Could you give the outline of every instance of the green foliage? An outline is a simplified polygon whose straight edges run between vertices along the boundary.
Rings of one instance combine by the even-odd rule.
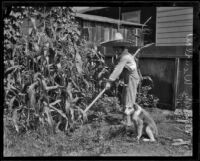
[[[4,63],[5,67],[4,74],[4,85],[5,99],[4,103],[5,115],[13,121],[14,126],[17,131],[37,128],[39,124],[44,127],[49,127],[53,133],[58,130],[67,130],[73,127],[75,123],[81,124],[80,116],[86,105],[89,104],[102,85],[99,83],[106,71],[104,63],[104,59],[102,55],[93,49],[82,39],[80,34],[79,25],[75,20],[71,8],[67,7],[13,7],[9,16],[4,18]],[[97,74],[102,71],[101,75]]]
[[[187,111],[191,111],[192,105],[192,100],[189,95],[186,91],[183,91],[179,96],[177,100],[177,105],[176,110],[177,110],[176,112],[180,110],[180,114],[176,115],[176,118],[179,119],[187,120],[189,123],[191,127],[192,125],[192,114],[191,114]]]
[[[142,106],[142,107],[155,108],[156,108],[159,100],[159,98],[158,98],[152,94],[149,93],[149,92],[152,88],[153,83],[152,79],[148,76],[147,77],[143,77],[143,80],[145,80],[145,79],[150,81],[152,83],[149,85],[144,85],[140,84],[139,87],[139,89],[137,95],[136,102]]]
[[[177,108],[184,109],[191,109],[192,105],[192,100],[189,96],[187,92],[186,94],[185,90],[184,92],[182,92],[179,96],[177,100]]]

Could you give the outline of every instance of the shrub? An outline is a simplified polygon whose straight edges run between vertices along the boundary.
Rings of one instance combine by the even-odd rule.
[[[138,90],[136,102],[142,106],[143,107],[157,108],[157,103],[158,105],[159,98],[155,96],[152,94],[150,94],[150,91],[153,87],[153,81],[149,76],[145,76],[142,81],[144,81],[145,80],[149,80],[147,81],[151,82],[145,85],[142,85],[142,82],[141,83],[139,86],[139,89]]]

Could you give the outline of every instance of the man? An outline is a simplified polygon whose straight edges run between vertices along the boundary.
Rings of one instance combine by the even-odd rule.
[[[124,81],[125,85],[123,88],[122,95],[122,100],[123,110],[124,112],[126,108],[131,107],[135,104],[137,91],[137,88],[140,81],[140,77],[138,73],[138,71],[137,64],[135,60],[135,56],[139,53],[141,49],[140,48],[136,51],[134,55],[130,54],[128,51],[128,47],[134,46],[133,45],[132,41],[124,40],[122,35],[120,34],[122,33],[116,33],[115,35],[115,39],[113,40],[101,43],[102,46],[108,47],[112,47],[114,51],[119,57],[119,62],[116,66],[114,70],[111,74],[109,78],[109,80],[106,84],[106,89],[109,89],[111,86],[111,82],[114,82],[120,75],[123,72]],[[130,123],[130,116],[127,116],[127,122]]]

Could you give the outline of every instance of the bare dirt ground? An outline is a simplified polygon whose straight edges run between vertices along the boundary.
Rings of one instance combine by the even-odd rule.
[[[156,143],[152,143],[140,141],[141,142],[136,141],[136,133],[133,127],[128,129],[116,124],[117,125],[111,125],[105,122],[101,123],[92,122],[84,125],[78,128],[73,132],[69,136],[61,132],[53,135],[46,134],[42,128],[40,131],[33,131],[22,135],[10,130],[4,130],[4,156],[192,156],[192,144],[180,145],[173,145],[173,139],[181,139],[185,141],[191,141],[192,137],[185,133],[185,124],[176,122],[173,118],[173,112],[155,109],[154,110],[150,110],[150,112],[157,124],[159,132],[159,136]]]
[[[109,156],[192,156],[192,152],[191,148],[187,145],[174,146],[172,145],[173,141],[170,139],[175,139],[180,138],[184,140],[190,140],[190,137],[182,132],[178,129],[176,128],[183,128],[183,125],[179,124],[166,123],[162,123],[158,125],[158,127],[162,133],[160,134],[160,138],[158,138],[156,143],[152,143],[140,141],[139,143],[132,137],[125,137],[122,141],[118,140],[113,147],[117,147],[112,149],[112,153],[106,154],[104,155]],[[121,147],[120,149],[118,148]]]

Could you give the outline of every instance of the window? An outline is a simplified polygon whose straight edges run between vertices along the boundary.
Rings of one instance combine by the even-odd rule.
[[[140,23],[140,15],[141,11],[139,10],[140,11],[135,11],[122,13],[122,20],[124,20],[136,23]]]

